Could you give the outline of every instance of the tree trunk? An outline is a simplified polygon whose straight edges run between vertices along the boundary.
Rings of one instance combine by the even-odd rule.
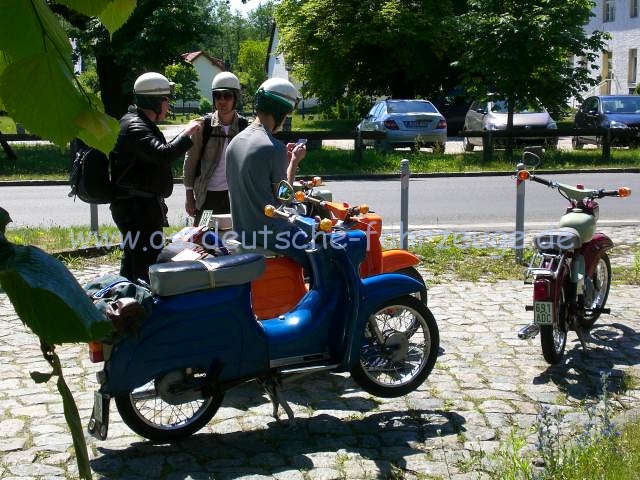
[[[123,79],[127,78],[127,69],[117,64],[113,55],[109,54],[96,54],[96,68],[99,80],[101,96],[105,109],[105,113],[117,119],[123,116],[126,112],[132,100],[132,93],[123,91]]]

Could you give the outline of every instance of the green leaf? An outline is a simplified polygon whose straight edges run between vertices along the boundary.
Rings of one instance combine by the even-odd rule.
[[[9,114],[16,120],[24,124],[28,130],[52,141],[62,147],[78,134],[79,127],[73,121],[82,111],[91,109],[73,82],[73,77],[69,73],[63,61],[56,55],[40,54],[21,59],[7,66],[0,77],[0,95]]]
[[[41,52],[55,53],[66,58],[68,62],[67,66],[72,72],[71,57],[71,45],[65,32],[50,9],[44,4],[43,0],[0,0],[0,9],[2,13],[0,17],[0,48],[14,59],[35,54]]]
[[[84,0],[59,0],[59,2],[74,10],[91,17],[99,17],[100,21],[107,29],[111,35],[124,24],[136,8],[137,0],[94,0],[90,1]]]
[[[115,145],[119,131],[119,122],[115,119],[102,112],[91,110],[84,110],[73,120],[81,129],[78,135],[86,144],[96,148],[108,154]]]
[[[86,342],[103,338],[112,330],[112,325],[94,305],[76,279],[61,262],[35,247],[12,245],[5,241],[0,243],[0,284],[11,301],[18,316],[40,339],[50,345],[64,343]]]

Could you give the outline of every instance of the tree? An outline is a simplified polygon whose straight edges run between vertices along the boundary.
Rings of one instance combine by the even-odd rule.
[[[439,90],[442,85],[449,82],[451,33],[446,27],[445,19],[453,17],[455,10],[452,0],[435,1],[427,0],[364,0],[356,2],[349,0],[336,0],[329,2],[322,0],[282,0],[276,7],[275,16],[280,35],[280,48],[297,79],[304,83],[304,96],[316,95],[324,102],[332,103],[347,91],[407,98],[428,95]]]
[[[596,54],[603,49],[607,34],[598,30],[589,35],[583,30],[592,14],[592,0],[542,0],[535,2],[524,0],[469,0],[469,13],[459,15],[456,29],[463,40],[464,48],[458,64],[462,73],[462,82],[469,92],[482,98],[491,92],[506,100],[508,104],[508,129],[512,128],[514,109],[517,103],[529,104],[539,101],[549,109],[558,109],[564,107],[570,97],[581,98],[581,94],[598,82],[590,76],[590,69],[597,69]],[[578,60],[574,66],[572,60],[575,56]]]
[[[268,46],[268,41],[248,40],[241,43],[238,59],[238,69],[237,74],[243,88],[243,104],[250,106],[254,95],[258,87],[266,78],[266,72],[264,67]]]
[[[200,93],[197,86],[198,76],[196,69],[192,64],[185,62],[180,62],[166,67],[164,73],[169,80],[175,82],[175,100],[182,100],[182,106],[183,108],[186,102],[200,100]]]
[[[66,9],[56,9],[74,28],[69,30],[70,37],[76,37],[81,55],[88,55],[95,58],[100,85],[101,96],[108,114],[117,118],[124,114],[131,100],[133,82],[138,75],[147,71],[163,72],[166,65],[180,62],[182,53],[201,49],[211,31],[215,30],[212,20],[208,0],[137,0],[137,5],[128,21],[116,32],[111,35],[94,19],[84,16],[80,16]]]

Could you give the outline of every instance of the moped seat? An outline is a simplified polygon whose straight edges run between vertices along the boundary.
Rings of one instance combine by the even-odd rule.
[[[582,244],[581,238],[579,233],[576,229],[568,227],[562,227],[555,230],[548,231],[539,233],[534,240],[534,246],[541,250],[547,251],[551,250],[558,251],[568,251],[580,248]]]
[[[264,255],[252,253],[217,257],[208,257],[198,260],[180,261],[154,264],[149,269],[149,274],[151,289],[154,294],[161,296],[171,296],[191,292],[243,284],[251,281],[261,276],[265,268]]]

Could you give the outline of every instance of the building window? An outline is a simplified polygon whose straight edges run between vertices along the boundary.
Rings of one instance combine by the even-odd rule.
[[[638,17],[639,1],[640,0],[630,0],[630,17],[633,18]]]
[[[628,82],[630,87],[635,87],[637,82],[638,55],[637,49],[630,49],[629,52],[628,75]]]
[[[603,22],[613,22],[615,19],[615,0],[603,0]]]

